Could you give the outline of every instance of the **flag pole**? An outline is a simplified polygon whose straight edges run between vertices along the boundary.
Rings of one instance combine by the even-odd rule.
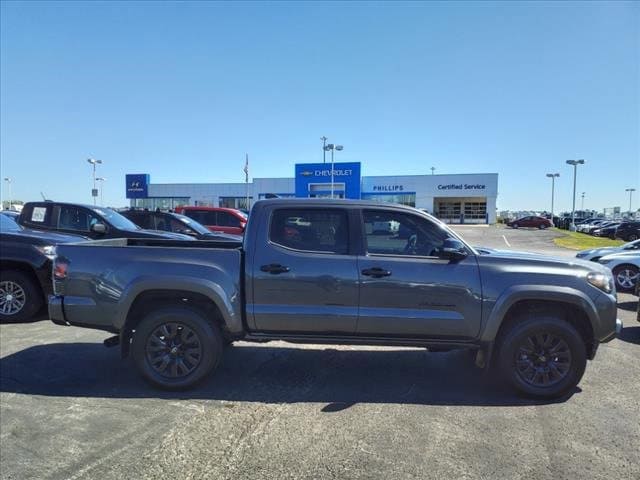
[[[246,194],[246,207],[247,211],[250,211],[249,198],[249,187],[248,183],[249,175],[248,176],[249,170],[249,166],[248,153],[246,153],[245,166],[244,170],[245,174]]]

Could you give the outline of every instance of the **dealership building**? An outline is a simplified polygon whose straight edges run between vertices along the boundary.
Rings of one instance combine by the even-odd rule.
[[[332,171],[330,163],[295,164],[294,176],[290,178],[255,178],[249,183],[183,183],[157,184],[151,183],[149,174],[126,174],[126,194],[132,207],[171,209],[183,205],[215,206],[246,209],[255,201],[274,195],[281,197],[308,198],[345,198],[397,203],[423,209],[449,223],[496,223],[496,201],[498,190],[498,173],[428,175],[362,176],[360,162],[335,163]]]

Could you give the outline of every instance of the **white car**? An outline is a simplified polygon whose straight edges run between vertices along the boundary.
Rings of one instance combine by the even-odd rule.
[[[636,285],[640,277],[640,251],[628,251],[628,252],[606,255],[600,258],[599,263],[607,267],[612,271],[617,291],[621,292],[634,293]]]
[[[613,254],[633,251],[640,252],[640,239],[615,247],[605,247],[580,251],[576,255],[576,257],[584,260],[597,261],[603,256]]]

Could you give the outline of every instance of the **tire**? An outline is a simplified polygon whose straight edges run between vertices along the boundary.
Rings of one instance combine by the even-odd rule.
[[[44,301],[43,294],[39,286],[29,274],[18,270],[5,270],[0,273],[0,321],[19,322],[29,320],[42,308]]]
[[[540,230],[543,230],[547,228],[547,225],[545,224],[540,224],[539,227]]]
[[[628,234],[627,241],[634,241],[638,239],[638,235],[634,233]]]
[[[149,313],[139,323],[134,334],[131,352],[136,366],[143,377],[153,385],[166,390],[183,390],[191,388],[201,381],[219,365],[224,347],[222,335],[217,325],[210,321],[200,312],[191,308],[180,306],[169,306]],[[192,348],[184,348],[185,344]]]
[[[499,345],[498,362],[501,373],[507,382],[520,393],[529,397],[548,399],[563,397],[574,389],[581,379],[585,371],[587,357],[585,344],[579,332],[569,323],[553,316],[546,315],[539,317],[527,316],[512,326],[502,338]],[[558,356],[551,360],[550,353]],[[531,355],[525,351],[532,351]],[[544,355],[537,355],[542,351]]]
[[[513,225],[512,223],[512,228],[516,229],[520,228],[519,227],[518,223],[514,223]]]
[[[623,264],[616,267],[612,270],[617,291],[630,293],[635,291],[635,288],[639,278],[639,269],[635,265],[629,264]]]

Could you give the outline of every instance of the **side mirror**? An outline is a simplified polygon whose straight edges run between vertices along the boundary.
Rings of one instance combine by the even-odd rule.
[[[444,240],[443,246],[440,248],[439,257],[445,259],[452,261],[459,261],[467,257],[468,253],[463,243],[456,239],[452,238],[448,238]]]
[[[96,223],[91,226],[91,231],[98,234],[102,234],[106,233],[106,226],[102,223]]]

